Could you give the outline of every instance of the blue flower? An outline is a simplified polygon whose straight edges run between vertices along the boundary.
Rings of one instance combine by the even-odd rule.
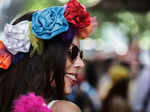
[[[67,21],[64,16],[65,9],[64,7],[56,6],[55,7],[51,7],[34,13],[32,16],[32,31],[34,35],[38,38],[43,39],[50,39],[63,32],[67,31],[69,27],[69,25]]]

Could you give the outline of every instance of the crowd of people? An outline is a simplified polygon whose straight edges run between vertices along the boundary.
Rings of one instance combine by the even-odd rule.
[[[142,50],[139,46],[138,42],[136,41],[129,46],[128,52],[124,55],[120,55],[113,53],[109,54],[104,52],[96,53],[96,57],[95,57],[91,60],[88,61],[85,66],[84,78],[83,82],[79,85],[79,89],[78,87],[76,91],[76,94],[71,94],[75,96],[73,98],[70,94],[69,100],[74,102],[83,110],[87,110],[83,112],[119,112],[149,112],[149,98],[150,100],[149,91],[149,82],[150,67],[149,69],[150,61],[150,53],[147,49],[147,51]],[[78,92],[80,89],[80,93]]]

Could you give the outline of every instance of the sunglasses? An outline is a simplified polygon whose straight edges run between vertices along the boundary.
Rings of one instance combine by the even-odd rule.
[[[76,59],[78,55],[79,54],[79,56],[80,56],[81,60],[83,60],[83,51],[80,50],[78,47],[79,47],[73,44],[72,44],[72,48],[67,50],[67,52],[72,62],[74,62]],[[79,54],[80,53],[80,54]]]

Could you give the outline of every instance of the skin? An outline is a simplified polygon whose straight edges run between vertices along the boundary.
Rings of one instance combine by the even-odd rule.
[[[65,70],[66,73],[64,79],[64,83],[65,83],[64,87],[64,91],[65,95],[67,95],[71,93],[72,92],[72,88],[76,83],[78,79],[77,78],[83,69],[84,65],[83,59],[82,61],[79,55],[80,55],[78,52],[78,55],[76,59],[72,62],[70,59],[70,57],[67,57],[66,61]],[[77,36],[76,35],[72,43],[73,44],[76,45],[80,50],[80,45],[79,40],[81,39]],[[51,84],[52,87],[56,87],[55,81],[52,81]],[[72,47],[72,45],[68,48],[71,49]],[[50,81],[52,78],[51,76]]]
[[[52,108],[53,112],[81,112],[80,108],[75,104],[71,102],[63,100],[59,100],[53,104],[51,108]]]
[[[64,79],[65,84],[64,89],[65,94],[70,94],[72,91],[72,87],[76,84],[77,78],[77,77],[83,68],[84,66],[84,65],[83,61],[80,57],[78,52],[78,55],[76,59],[72,62],[71,61],[69,58],[70,57],[67,57],[65,69],[66,68],[65,70],[66,72]],[[79,42],[80,38],[76,36],[75,37],[72,43],[77,46],[78,46],[79,50],[80,49],[80,45]],[[73,48],[72,47],[72,45],[71,45],[69,49]],[[73,77],[72,79],[69,75],[73,76]]]

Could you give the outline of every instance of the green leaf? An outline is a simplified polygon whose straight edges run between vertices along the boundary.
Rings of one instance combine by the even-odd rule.
[[[43,53],[44,45],[44,44],[43,40],[38,38],[32,33],[31,28],[31,24],[33,23],[30,23],[29,27],[30,31],[30,35],[29,38],[30,36],[30,41],[33,48],[30,53],[30,57],[32,57],[35,53],[36,51],[38,55],[41,55]]]

